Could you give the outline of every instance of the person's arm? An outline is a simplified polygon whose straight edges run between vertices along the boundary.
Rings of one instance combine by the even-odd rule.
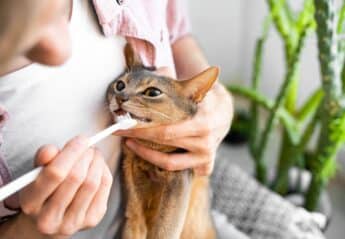
[[[205,110],[214,116],[210,116],[210,121],[206,124],[215,124],[214,133],[216,137],[215,148],[219,145],[220,141],[224,138],[228,131],[229,131],[233,115],[233,103],[232,98],[223,85],[218,81],[209,92],[201,105],[199,110]],[[178,79],[188,79],[208,68],[209,66],[208,62],[197,42],[191,35],[187,35],[178,39],[172,46],[175,65]],[[201,167],[200,169],[205,172],[210,171],[213,167],[213,159],[212,163],[205,167]]]
[[[179,79],[188,79],[196,75],[204,70],[209,67],[209,65],[202,51],[193,37],[188,35],[178,40],[172,45],[173,53],[177,75]],[[230,126],[231,121],[233,114],[233,104],[232,97],[222,84],[218,81],[214,86],[208,93],[208,98],[215,97],[215,107],[222,109],[222,116],[219,118],[223,118],[224,130],[224,136],[225,136]]]
[[[210,66],[204,55],[202,51],[198,45],[195,39],[190,35],[185,36],[180,38],[175,41],[172,45],[172,49],[174,60],[176,70],[178,79],[188,79],[196,75],[204,70]]]

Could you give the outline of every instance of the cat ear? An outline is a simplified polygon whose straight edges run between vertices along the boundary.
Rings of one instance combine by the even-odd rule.
[[[206,95],[217,79],[219,75],[219,68],[217,67],[211,67],[197,75],[191,79],[185,81],[181,81],[179,82],[182,86],[183,91],[185,95],[197,103],[201,102]]]
[[[129,70],[136,67],[143,67],[143,62],[142,62],[140,57],[134,50],[131,45],[132,44],[127,43],[124,50],[126,62],[127,67]]]

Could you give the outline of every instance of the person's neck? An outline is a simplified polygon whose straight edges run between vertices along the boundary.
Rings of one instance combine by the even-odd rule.
[[[11,73],[21,69],[25,67],[30,64],[32,62],[25,57],[17,57],[17,58],[11,61],[5,66],[1,68],[0,69],[0,77]]]

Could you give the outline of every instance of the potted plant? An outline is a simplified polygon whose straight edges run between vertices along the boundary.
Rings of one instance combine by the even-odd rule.
[[[256,177],[262,184],[266,185],[282,195],[289,193],[289,174],[293,168],[297,168],[301,171],[307,170],[311,174],[311,179],[307,189],[303,194],[305,208],[312,211],[317,209],[321,193],[336,170],[336,156],[345,139],[345,69],[344,64],[345,42],[338,36],[344,32],[345,2],[341,9],[336,8],[335,0],[305,0],[302,10],[296,12],[291,9],[287,0],[267,0],[269,14],[264,21],[262,34],[256,43],[251,86],[247,87],[236,85],[228,86],[229,91],[248,100],[250,104],[249,115],[249,150],[254,162]],[[285,63],[286,71],[282,84],[275,99],[270,99],[258,91],[262,75],[263,55],[267,38],[272,27],[276,29],[279,34],[284,46]],[[321,80],[320,88],[310,95],[301,107],[297,107],[298,88],[299,82],[303,80],[300,76],[301,67],[300,60],[306,38],[312,34],[317,34]],[[279,129],[281,140],[280,151],[277,157],[277,166],[274,181],[268,181],[267,164],[265,153],[269,146],[269,140],[274,129]],[[261,109],[267,112],[267,118],[261,117]],[[319,138],[316,143],[311,142],[313,137]]]

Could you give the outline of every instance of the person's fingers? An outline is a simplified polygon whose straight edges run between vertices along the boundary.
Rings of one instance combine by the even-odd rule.
[[[101,184],[98,191],[92,201],[90,206],[87,211],[85,218],[84,224],[86,228],[90,228],[95,226],[98,224],[105,214],[107,209],[107,205],[111,189],[112,181],[113,183],[113,178],[111,173],[107,165],[105,163],[104,165],[103,173],[102,177]]]
[[[164,153],[150,149],[132,140],[126,140],[126,144],[131,150],[142,158],[159,167],[166,170],[171,171],[177,171],[196,167],[201,165],[207,163],[209,159],[205,156],[195,154],[191,153],[175,154],[170,154]]]
[[[64,147],[54,158],[42,171],[34,182],[26,188],[26,190],[22,193],[21,202],[21,206],[24,212],[29,215],[36,214],[43,204],[46,199],[53,193],[62,181],[66,178],[74,164],[78,161],[81,156],[86,150],[88,146],[88,139],[80,136],[76,137],[67,143]],[[35,200],[31,199],[35,198]]]
[[[211,154],[215,147],[216,143],[211,136],[207,137],[190,137],[170,140],[165,142],[167,144],[165,145],[173,146],[179,148],[185,149],[186,151],[191,152],[198,154]]]
[[[52,173],[52,175],[46,175],[52,177],[53,181],[57,181],[61,180],[62,181],[68,174],[70,170],[76,162],[88,148],[88,138],[87,138],[83,136],[77,136],[68,142],[63,148],[53,161],[45,168],[49,169],[45,171],[48,173]],[[48,170],[50,169],[51,171]],[[57,178],[58,180],[55,179]]]
[[[46,202],[44,203],[38,218],[37,223],[40,231],[44,231],[48,234],[53,234],[58,232],[60,226],[63,221],[64,215],[66,211],[73,199],[74,199],[79,188],[82,184],[87,176],[90,165],[94,156],[94,148],[89,148],[80,159],[73,167],[69,174],[63,182],[58,187]]]
[[[42,166],[47,164],[53,159],[54,159],[59,152],[59,150],[56,146],[52,145],[44,145],[46,146],[42,146],[37,152],[35,158],[35,165],[38,166]]]
[[[210,134],[211,130],[210,125],[203,123],[198,120],[187,120],[174,124],[168,125],[164,125],[151,128],[141,128],[126,130],[122,130],[115,133],[115,135],[120,136],[124,136],[133,138],[137,138],[149,140],[158,143],[164,144],[171,140],[188,137],[197,137],[204,136]]]
[[[92,201],[100,187],[103,172],[104,162],[103,158],[100,152],[96,150],[91,164],[88,170],[85,180],[79,189],[64,216],[64,219],[60,229],[63,235],[72,235],[78,230],[84,227],[84,222],[86,213]]]

